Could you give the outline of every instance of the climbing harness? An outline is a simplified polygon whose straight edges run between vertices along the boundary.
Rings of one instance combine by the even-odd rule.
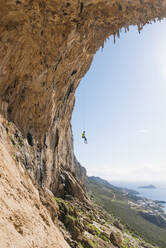
[[[85,131],[83,131],[82,134],[82,139],[84,139],[84,143],[87,144],[88,144],[87,139],[85,135]]]

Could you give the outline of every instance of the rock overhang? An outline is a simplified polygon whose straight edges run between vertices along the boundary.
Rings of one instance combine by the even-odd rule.
[[[48,1],[34,0],[35,1],[25,0],[14,1],[8,0],[1,0],[0,19],[0,55],[1,59],[0,74],[0,99],[1,111],[8,119],[13,121],[22,130],[24,134],[31,133],[36,137],[40,138],[46,133],[55,125],[64,129],[68,129],[74,104],[74,94],[80,80],[88,70],[93,59],[93,56],[100,46],[104,46],[104,42],[110,35],[119,36],[121,27],[127,28],[131,25],[137,25],[139,30],[147,23],[153,21],[163,19],[166,15],[166,0],[136,0],[132,1],[112,0],[84,0],[80,1],[72,0],[67,1],[53,0]]]

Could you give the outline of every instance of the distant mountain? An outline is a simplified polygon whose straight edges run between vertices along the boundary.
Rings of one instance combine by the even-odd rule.
[[[87,178],[89,179],[89,180],[93,182],[99,183],[106,187],[113,189],[121,189],[118,187],[114,186],[107,181],[99,177],[92,176]]]
[[[88,180],[94,183],[99,183],[99,184],[104,186],[112,190],[115,190],[122,193],[134,195],[136,195],[140,193],[134,190],[130,190],[132,189],[118,187],[113,185],[107,181],[99,177],[91,176],[92,177],[88,177]]]
[[[146,186],[140,186],[137,188],[148,189],[156,189],[156,186],[152,185],[148,185]]]

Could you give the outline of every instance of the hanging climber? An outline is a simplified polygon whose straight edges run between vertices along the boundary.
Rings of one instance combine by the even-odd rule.
[[[84,139],[84,143],[87,144],[88,144],[87,139],[85,135],[85,131],[83,131],[82,134],[82,138]]]

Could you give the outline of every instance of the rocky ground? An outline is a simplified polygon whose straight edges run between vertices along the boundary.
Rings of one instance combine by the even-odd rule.
[[[147,243],[142,239],[138,236],[131,232],[124,226],[120,222],[120,221],[109,214],[102,208],[97,205],[92,201],[88,203],[83,203],[74,198],[70,196],[66,196],[66,200],[59,198],[54,198],[58,205],[59,206],[58,221],[60,228],[66,240],[72,248],[104,248],[102,247],[111,248],[117,247],[122,248],[153,248],[153,246]]]

